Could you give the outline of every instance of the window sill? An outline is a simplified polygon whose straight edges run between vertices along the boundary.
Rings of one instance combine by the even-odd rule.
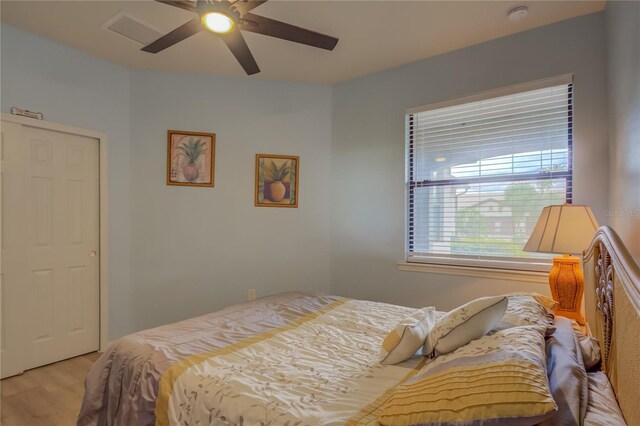
[[[504,280],[526,282],[548,285],[548,272],[533,271],[510,269],[504,269],[483,267],[452,265],[412,262],[403,262],[397,264],[399,270],[412,272],[431,273],[464,276],[483,278],[490,278]]]

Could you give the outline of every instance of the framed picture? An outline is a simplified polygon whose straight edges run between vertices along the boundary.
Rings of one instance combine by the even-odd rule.
[[[299,162],[299,156],[292,156],[261,154],[256,154],[256,167],[255,206],[260,207],[282,207],[297,208],[298,204]]]
[[[172,130],[168,130],[167,176],[167,185],[203,187],[214,187],[215,140],[215,134],[211,133],[202,133]]]

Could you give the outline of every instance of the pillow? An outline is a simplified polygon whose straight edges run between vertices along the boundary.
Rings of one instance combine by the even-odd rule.
[[[581,350],[569,319],[557,316],[556,321],[557,330],[550,336],[546,338],[547,372],[551,393],[559,408],[557,412],[549,418],[542,422],[539,426],[577,426],[583,424],[589,397],[587,373],[583,361]]]
[[[554,312],[558,305],[554,300],[540,294],[534,293],[517,292],[504,295],[509,299],[507,308],[503,317],[496,326],[496,330],[525,325],[543,325],[547,327],[547,335],[552,334],[555,329],[553,322]]]
[[[451,426],[492,425],[530,425],[538,423],[557,411],[557,406],[551,394],[545,368],[545,328],[540,326],[522,326],[507,329],[484,336],[454,351],[429,360],[419,373],[405,383],[396,387],[381,408],[378,420],[382,425],[447,425]]]
[[[485,297],[474,300],[447,313],[437,322],[427,337],[423,349],[423,355],[434,356],[450,352],[468,343],[473,340],[478,339],[488,333],[503,316],[507,307],[508,301],[507,296],[496,296],[494,297]]]
[[[548,313],[554,314],[560,303],[551,298],[537,293],[512,293],[507,296],[527,295],[533,298],[539,303],[544,306]]]
[[[580,347],[585,368],[588,370],[594,369],[600,361],[600,348],[598,340],[594,337],[585,335],[580,326],[576,321],[571,321],[572,327],[574,331]]]
[[[413,356],[423,344],[429,332],[435,323],[435,308],[429,307],[419,310],[396,326],[383,341],[380,353],[379,360],[381,364],[396,364],[406,360]]]

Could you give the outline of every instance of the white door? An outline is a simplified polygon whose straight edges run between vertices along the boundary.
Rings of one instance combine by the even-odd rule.
[[[0,213],[2,226],[0,227],[1,245],[0,259],[1,263],[0,282],[0,334],[0,372],[2,378],[20,373],[23,369],[21,358],[22,335],[20,327],[15,326],[21,317],[21,307],[19,302],[22,298],[20,285],[16,284],[20,281],[19,272],[26,268],[26,257],[22,255],[23,247],[19,230],[14,227],[4,226],[9,222],[8,218],[17,216],[21,213],[19,204],[25,200],[24,195],[20,188],[22,184],[22,177],[13,171],[18,169],[14,159],[21,157],[19,150],[20,144],[8,142],[20,141],[22,126],[18,124],[2,122],[2,126],[0,130],[0,171],[2,196]]]
[[[30,127],[22,125],[18,132],[4,134],[5,154],[3,165],[3,224],[4,244],[2,269],[4,277],[2,303],[13,307],[3,319],[2,328],[8,338],[18,333],[21,337],[15,347],[6,346],[2,364],[2,377],[9,375],[17,368],[10,363],[17,357],[20,366],[18,371],[32,368],[96,350],[99,344],[99,142],[92,138]]]

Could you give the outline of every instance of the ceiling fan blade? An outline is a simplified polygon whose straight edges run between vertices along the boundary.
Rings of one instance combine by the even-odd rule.
[[[191,11],[195,11],[196,9],[195,4],[189,1],[169,0],[154,0],[156,1],[165,4],[180,8],[186,10]]]
[[[194,18],[183,25],[177,28],[142,48],[143,51],[153,53],[157,53],[172,46],[177,43],[186,39],[199,32],[203,29],[199,18]]]
[[[220,34],[222,39],[231,51],[245,71],[247,75],[255,74],[261,72],[245,40],[240,31],[236,30],[226,34]]]
[[[240,25],[242,30],[248,31],[265,35],[307,45],[328,50],[334,49],[339,40],[336,38],[312,31],[279,21],[248,13],[241,18]]]
[[[247,13],[257,7],[266,2],[268,0],[238,0],[232,4],[232,8],[233,8],[239,12],[241,16]]]

